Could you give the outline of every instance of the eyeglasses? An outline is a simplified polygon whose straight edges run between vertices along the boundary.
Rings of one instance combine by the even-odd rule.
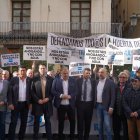
[[[140,80],[136,79],[132,79],[131,82],[138,82]]]
[[[124,79],[127,77],[118,77]]]

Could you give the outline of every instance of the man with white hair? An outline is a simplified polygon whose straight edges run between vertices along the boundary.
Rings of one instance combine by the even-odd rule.
[[[33,78],[33,70],[32,69],[28,69],[26,73],[27,77]]]
[[[9,78],[9,71],[5,70],[3,70],[2,73],[2,80],[8,80]]]

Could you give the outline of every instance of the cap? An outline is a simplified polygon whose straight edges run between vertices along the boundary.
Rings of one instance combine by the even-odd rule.
[[[136,76],[133,78],[136,79],[140,81],[140,77]]]

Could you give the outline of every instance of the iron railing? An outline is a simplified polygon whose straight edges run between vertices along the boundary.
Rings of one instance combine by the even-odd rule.
[[[79,23],[61,22],[0,22],[0,45],[3,44],[46,44],[47,40],[47,36],[49,32],[55,33],[58,34],[65,35],[73,37],[86,37],[91,35],[100,34],[109,34],[114,36],[121,37],[122,35],[122,24],[120,23],[108,23],[104,22],[84,23]]]

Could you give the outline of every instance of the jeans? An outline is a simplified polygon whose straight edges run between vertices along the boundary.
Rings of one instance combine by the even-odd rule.
[[[5,123],[6,115],[6,111],[0,111],[0,140],[5,140]]]
[[[111,119],[107,111],[104,106],[100,103],[97,103],[96,107],[97,109],[97,117],[99,125],[99,140],[103,140],[104,139],[103,134],[104,136],[103,131],[103,130],[105,126],[106,137],[107,135],[107,140],[112,140],[111,124]]]

